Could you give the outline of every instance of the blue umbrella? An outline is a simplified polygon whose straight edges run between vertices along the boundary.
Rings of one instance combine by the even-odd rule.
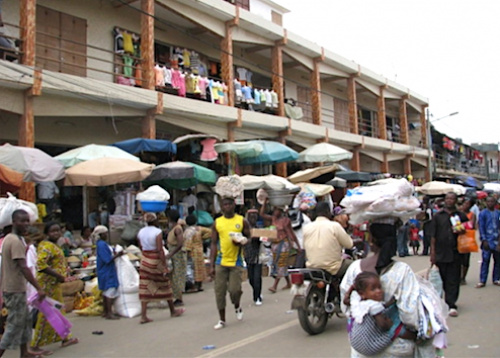
[[[260,164],[267,165],[285,162],[292,161],[297,159],[299,155],[296,151],[278,142],[272,141],[257,140],[255,141],[247,141],[250,143],[256,143],[262,145],[262,152],[258,155],[254,157],[246,158],[242,158],[238,161],[240,165],[247,165]]]
[[[482,190],[484,186],[479,180],[471,176],[458,176],[457,179],[458,182],[463,185],[468,187],[475,188],[479,190]]]
[[[177,145],[167,140],[156,139],[136,138],[127,140],[118,142],[110,145],[119,148],[129,153],[134,154],[139,153],[144,151],[153,152],[169,152],[176,155],[177,149]]]

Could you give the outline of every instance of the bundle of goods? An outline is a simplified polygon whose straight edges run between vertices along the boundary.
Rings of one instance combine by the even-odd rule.
[[[12,225],[12,213],[16,210],[20,209],[25,211],[29,214],[30,223],[34,223],[38,218],[38,210],[35,204],[22,200],[18,199],[10,193],[7,193],[9,197],[5,198],[0,198],[0,228],[10,225]]]
[[[413,196],[414,188],[406,179],[398,179],[400,180],[381,181],[376,185],[357,187],[348,191],[346,197],[341,201],[340,205],[346,208],[346,212],[350,215],[350,223],[354,225],[360,224],[367,221],[379,218],[390,217],[398,218],[405,221],[419,213],[420,202],[417,198]]]
[[[235,199],[241,196],[244,190],[244,186],[239,176],[237,175],[233,175],[229,176],[224,176],[219,178],[216,183],[215,190],[216,193],[223,198],[231,198]]]
[[[170,198],[170,194],[166,190],[161,187],[157,185],[153,185],[143,192],[139,193],[136,198],[140,203],[143,211],[155,212],[159,212],[163,211],[167,208],[168,202]]]

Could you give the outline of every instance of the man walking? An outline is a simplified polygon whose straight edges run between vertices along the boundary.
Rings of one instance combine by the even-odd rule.
[[[6,236],[3,242],[2,247],[1,287],[5,306],[8,311],[7,323],[5,331],[0,342],[0,357],[3,355],[6,349],[15,349],[20,346],[21,353],[20,357],[36,357],[38,355],[28,352],[28,343],[32,337],[32,327],[31,316],[28,310],[26,292],[27,282],[34,286],[38,293],[40,299],[44,298],[45,294],[32,274],[26,263],[26,244],[22,236],[27,232],[29,225],[29,216],[27,212],[23,210],[15,210],[12,215],[12,232]]]
[[[443,287],[445,294],[445,300],[449,307],[449,314],[452,318],[458,316],[456,301],[458,300],[461,276],[461,258],[457,248],[457,241],[458,235],[466,233],[463,225],[457,225],[458,221],[462,224],[468,221],[467,216],[462,212],[458,211],[456,206],[457,200],[457,195],[452,192],[445,195],[444,209],[435,214],[432,220],[431,233],[430,259],[432,264],[436,264],[439,269],[441,278],[443,282]]]
[[[480,272],[480,281],[476,286],[476,288],[481,288],[485,286],[487,280],[491,257],[492,256],[494,261],[492,277],[493,283],[495,285],[500,286],[500,248],[499,241],[500,219],[500,210],[495,209],[496,201],[494,197],[490,196],[486,199],[487,208],[481,211],[479,215],[479,226],[482,254],[482,260]]]
[[[211,254],[211,275],[215,278],[214,287],[216,298],[217,307],[219,312],[219,321],[213,328],[217,330],[224,328],[226,324],[225,307],[226,309],[226,292],[228,291],[230,295],[231,301],[234,305],[237,320],[243,320],[243,313],[240,302],[242,291],[243,250],[243,246],[246,242],[238,239],[242,233],[246,238],[250,238],[250,225],[242,216],[235,213],[235,201],[231,198],[223,198],[221,205],[223,216],[216,219],[212,229]]]

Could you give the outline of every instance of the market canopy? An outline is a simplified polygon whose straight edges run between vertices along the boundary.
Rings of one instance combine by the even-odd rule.
[[[1,164],[0,165],[0,194],[3,195],[7,192],[14,192],[18,190],[22,184],[23,180],[23,174],[7,167]]]
[[[233,142],[219,143],[214,146],[215,150],[219,153],[234,152],[240,159],[242,158],[255,157],[259,155],[263,152],[263,148],[262,144],[255,142],[251,141],[249,142]]]
[[[282,177],[274,175],[255,176],[253,175],[244,175],[240,177],[240,178],[245,190],[255,190],[263,188],[264,189],[278,190],[289,189],[298,189],[298,187],[290,182],[286,179]]]
[[[303,151],[299,153],[299,156],[296,162],[336,162],[344,160],[350,160],[352,157],[352,153],[340,147],[324,142],[313,145]]]
[[[336,164],[324,166],[307,169],[299,171],[288,177],[288,180],[293,183],[306,182],[319,177],[319,176],[330,173],[340,170],[344,170],[343,166]]]
[[[335,175],[340,178],[344,179],[348,182],[369,182],[372,180],[372,176],[370,173],[347,170],[348,171],[337,171]]]
[[[203,134],[199,133],[201,134],[189,134],[178,137],[173,141],[174,144],[178,144],[184,141],[188,140],[206,138],[213,138],[218,140],[219,141],[221,140],[218,136],[209,134]]]
[[[332,186],[336,188],[346,188],[347,186],[347,181],[344,179],[336,177],[334,177],[334,178],[326,182],[325,184]]]
[[[111,144],[113,146],[121,149],[131,154],[134,154],[142,152],[167,152],[171,153],[176,154],[177,150],[177,145],[168,140],[158,139],[135,138],[131,139],[122,141]]]
[[[79,163],[66,170],[66,176],[64,184],[67,186],[105,186],[123,183],[137,182],[143,180],[150,175],[154,165],[148,164],[133,160],[118,158],[99,158]]]
[[[314,196],[319,197],[326,195],[334,191],[334,190],[333,186],[324,184],[308,183],[298,183],[298,185],[301,189],[301,191],[305,191],[314,194]]]
[[[149,177],[144,180],[146,185],[149,186],[155,184],[171,189],[186,189],[195,186],[200,183],[213,185],[216,181],[216,173],[212,170],[196,164],[188,162],[175,161],[156,166]]]
[[[59,161],[67,168],[71,167],[79,163],[100,158],[105,158],[126,159],[138,162],[140,162],[139,158],[119,148],[106,145],[89,144],[89,145],[76,148],[63,153],[54,158]]]
[[[453,192],[458,195],[464,195],[466,192],[466,188],[461,185],[457,184],[452,184],[444,182],[438,181],[432,181],[428,182],[421,186],[416,188],[416,191],[425,195],[444,195],[450,192]]]
[[[481,182],[477,179],[471,176],[458,176],[457,179],[458,184],[480,190],[484,188],[484,186],[482,182]]]
[[[9,144],[0,145],[0,164],[16,172],[22,173],[24,182],[39,182],[56,181],[62,179],[65,174],[63,165],[52,157],[39,149],[17,146],[13,146]]]

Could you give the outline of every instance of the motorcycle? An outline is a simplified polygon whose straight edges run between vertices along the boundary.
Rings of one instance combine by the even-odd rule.
[[[343,317],[340,307],[340,278],[322,269],[310,268],[296,268],[289,271],[292,287],[291,291],[294,296],[291,305],[291,309],[296,309],[301,327],[310,335],[315,335],[323,332],[329,319],[335,315],[339,317]],[[349,250],[345,250],[344,256],[356,260],[366,256],[366,251],[358,248],[362,246],[365,247],[364,243],[355,242],[355,246]]]

